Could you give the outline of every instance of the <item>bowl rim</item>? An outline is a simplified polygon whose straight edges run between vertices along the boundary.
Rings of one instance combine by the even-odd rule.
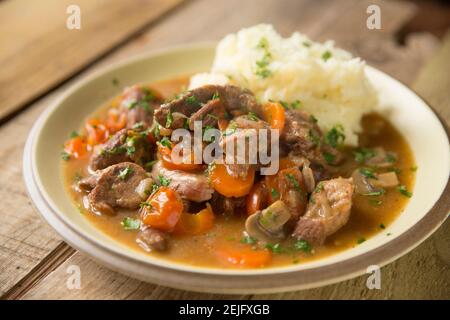
[[[353,257],[325,265],[297,270],[284,270],[280,268],[273,268],[250,270],[233,270],[213,268],[205,268],[181,264],[165,265],[134,258],[123,254],[118,250],[113,250],[94,238],[81,232],[48,201],[40,189],[35,176],[35,168],[33,164],[33,150],[35,146],[36,134],[53,111],[69,96],[98,77],[118,68],[160,55],[184,50],[213,46],[213,42],[204,42],[187,45],[183,45],[146,52],[124,59],[95,71],[87,77],[83,77],[57,98],[41,115],[34,125],[29,135],[25,146],[23,158],[23,168],[25,183],[27,191],[37,210],[46,221],[69,243],[74,247],[113,269],[140,279],[179,288],[187,288],[191,290],[204,291],[204,285],[198,286],[202,281],[207,280],[213,285],[209,291],[218,292],[235,293],[248,292],[244,289],[252,288],[252,292],[276,292],[297,289],[309,288],[341,281],[365,273],[367,266],[375,264],[381,267],[409,252],[421,243],[439,227],[445,220],[450,209],[450,181],[448,181],[439,198],[428,212],[414,225],[399,235],[382,245]],[[439,121],[447,136],[450,141],[450,130],[441,117],[429,103],[413,90],[398,80],[373,67],[367,67],[380,72],[410,91],[429,108]],[[263,288],[269,287],[266,280],[263,285],[255,287],[255,279],[263,275],[270,275],[274,287],[269,290]],[[239,278],[240,284],[230,287],[230,276]],[[304,281],[298,281],[294,284],[291,278],[296,274]],[[153,269],[154,275],[148,275],[148,268]],[[169,277],[176,280],[168,284]],[[280,282],[282,276],[285,280]],[[286,275],[290,280],[286,281]],[[190,277],[191,281],[185,280]]]

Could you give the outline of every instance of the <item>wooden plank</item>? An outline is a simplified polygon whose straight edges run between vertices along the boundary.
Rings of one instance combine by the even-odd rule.
[[[182,0],[144,0],[136,1],[102,0],[92,1],[80,0],[75,3],[81,8],[81,30],[69,30],[66,26],[66,20],[68,16],[65,9],[74,1],[66,0],[28,1],[24,0],[12,0],[0,3],[0,64],[2,68],[0,75],[0,118],[16,110],[31,100],[45,93],[49,88],[53,87],[116,46],[178,4]]]
[[[328,34],[328,30],[336,28],[343,21],[341,17],[346,13],[365,15],[365,11],[351,10],[358,1],[354,0],[344,2],[326,1],[280,1],[272,0],[262,3],[256,0],[240,1],[218,1],[213,4],[206,0],[200,0],[185,6],[134,41],[95,66],[99,66],[135,53],[159,47],[201,40],[211,40],[218,39],[228,32],[233,32],[242,27],[265,21],[273,24],[286,35],[297,29],[315,38],[338,38],[339,35]],[[53,297],[70,298],[124,298],[128,297],[137,298],[222,298],[222,296],[190,293],[142,283],[97,266],[94,262],[77,253],[49,275],[24,297],[29,298],[49,298]],[[16,246],[12,249],[7,247],[10,243],[0,237],[0,287],[3,292],[17,292],[12,285],[24,276],[58,245],[58,239],[50,229],[38,220],[27,202],[11,200],[7,206],[0,203],[0,211],[11,211],[11,216],[5,217],[6,222],[0,215],[0,234],[14,239]],[[13,121],[0,129],[0,143],[11,151],[0,154],[0,196],[3,188],[13,189],[10,194],[19,194],[24,191],[21,184],[20,167],[17,160],[22,150],[25,133],[36,117],[55,96],[67,88],[66,84],[53,94],[39,101]],[[420,37],[417,46],[425,53],[418,58],[409,54],[396,69],[407,68],[413,75],[427,57],[431,41],[425,41],[428,37]],[[77,290],[69,293],[65,285],[67,267],[72,264],[80,265],[83,276],[83,290]],[[412,13],[409,5],[407,9],[398,6],[392,17],[404,22]],[[365,290],[348,281],[348,291],[360,292]],[[442,270],[425,265],[423,270],[438,275]],[[35,260],[25,256],[31,249],[31,245],[40,248],[33,251]],[[399,26],[390,23],[386,28],[391,35]],[[319,294],[325,297],[335,290],[335,285]],[[380,2],[386,11],[394,10],[386,2]],[[22,231],[24,221],[30,224],[29,230]],[[115,281],[124,282],[112,288],[110,283]],[[23,265],[24,270],[15,271],[16,265]],[[406,47],[398,49],[399,54],[410,49]],[[18,234],[22,237],[24,244],[16,241]],[[396,273],[395,269],[388,271],[390,275]],[[392,61],[393,57],[387,57],[386,62]],[[204,14],[198,19],[199,12]],[[383,41],[392,41],[392,37]],[[182,25],[184,32],[179,32]]]

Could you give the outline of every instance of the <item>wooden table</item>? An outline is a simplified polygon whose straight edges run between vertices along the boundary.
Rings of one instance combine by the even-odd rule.
[[[450,32],[441,40],[427,33],[410,33],[405,44],[401,45],[396,42],[396,34],[418,9],[410,2],[348,0],[344,1],[318,0],[231,0],[215,1],[207,0],[185,1],[180,0],[98,1],[79,0],[75,1],[48,0],[44,1],[7,0],[0,3],[0,199],[0,294],[5,299],[180,299],[225,299],[229,298],[246,299],[298,299],[331,298],[370,299],[419,298],[450,299],[450,241],[448,221],[431,237],[410,253],[382,269],[382,290],[368,290],[365,285],[367,276],[316,289],[273,295],[228,296],[187,292],[141,282],[106,269],[69,246],[34,212],[23,183],[21,161],[24,143],[31,126],[42,111],[67,88],[95,70],[110,63],[145,51],[194,41],[217,40],[227,33],[236,31],[241,27],[263,22],[272,23],[284,36],[298,30],[317,40],[335,39],[338,44],[409,85],[428,100],[449,124],[450,116]],[[69,30],[65,28],[66,8],[70,4],[78,4],[81,9],[81,30]],[[374,3],[381,7],[382,30],[370,30],[366,28],[367,6]],[[81,290],[69,290],[66,285],[68,268],[72,264],[81,268]]]

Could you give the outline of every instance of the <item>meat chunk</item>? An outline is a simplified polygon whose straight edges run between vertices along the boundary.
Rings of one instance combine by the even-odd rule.
[[[354,187],[352,179],[338,178],[320,182],[317,186],[315,191],[311,195],[306,211],[305,215],[300,218],[293,233],[294,238],[305,240],[313,244],[321,245],[329,235],[334,233],[346,224],[349,218],[352,204],[352,198]]]
[[[189,117],[199,110],[204,104],[213,99],[219,99],[226,111],[230,114],[234,116],[245,114],[250,110],[255,109],[258,104],[252,92],[248,90],[235,86],[229,85],[222,86],[218,85],[206,85],[201,87],[191,90],[184,94],[180,97],[168,103],[164,104],[158,109],[156,109],[154,115],[157,122],[161,125],[167,124],[167,116],[176,112],[183,114]],[[172,122],[167,128],[175,129],[176,128]]]
[[[255,148],[261,148],[260,143],[260,129],[266,129],[266,143],[263,145],[267,146],[267,154],[270,154],[270,139],[271,137],[268,123],[254,116],[243,115],[235,118],[230,122],[225,135],[221,137],[220,146],[225,151],[225,165],[229,174],[234,177],[246,177],[251,166],[254,165],[259,168],[258,155],[256,154],[251,154],[251,151],[259,150]],[[227,144],[231,143],[234,144],[231,155],[227,154]],[[244,148],[244,152],[240,153],[237,149]]]
[[[89,204],[93,210],[101,213],[110,215],[114,214],[114,209],[117,208],[137,209],[141,202],[145,200],[136,190],[142,180],[148,178],[148,175],[142,167],[130,162],[122,162],[122,163],[111,166],[99,172],[97,182],[95,186],[90,192],[88,196]]]
[[[309,114],[303,111],[295,110],[286,110],[285,115],[285,125],[280,137],[281,142],[287,146],[292,153],[302,155],[315,164],[319,164],[325,167],[330,164],[334,165],[339,163],[342,159],[341,153],[336,149],[325,143],[322,131],[318,126],[315,119]]]
[[[162,231],[145,226],[140,231],[136,239],[136,241],[145,251],[149,252],[154,250],[157,251],[164,251],[168,249],[168,240],[169,238],[168,234]]]
[[[190,130],[194,130],[194,125],[195,121],[202,121],[202,127],[210,126],[215,127],[219,119],[225,118],[226,111],[223,104],[220,99],[215,99],[209,101],[202,106],[198,111],[191,115],[190,120],[189,126]]]
[[[203,172],[197,173],[187,172],[176,170],[169,170],[163,167],[161,160],[153,165],[151,174],[154,181],[159,181],[161,176],[169,181],[168,187],[177,191],[181,198],[197,202],[201,202],[210,200],[214,191],[209,183],[208,179]]]
[[[151,160],[151,147],[144,133],[133,130],[123,129],[119,131],[103,144],[96,146],[94,153],[90,160],[90,168],[93,170],[98,170],[103,169],[111,165],[123,162],[134,162],[139,164],[143,164]]]
[[[122,96],[122,100],[120,104],[120,110],[127,113],[127,128],[133,128],[137,123],[147,128],[151,126],[153,121],[153,113],[156,108],[159,107],[163,100],[162,96],[156,90],[139,85],[134,85],[134,86],[126,88]]]
[[[219,214],[230,215],[241,212],[245,209],[246,205],[246,197],[232,198],[228,198],[216,192],[212,196],[211,202],[211,206],[214,213]]]

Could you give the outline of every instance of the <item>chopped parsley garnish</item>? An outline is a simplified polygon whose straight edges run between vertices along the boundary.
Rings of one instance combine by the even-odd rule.
[[[376,154],[375,151],[372,150],[367,148],[361,148],[353,152],[355,157],[355,161],[359,162],[360,163],[364,162],[369,159],[373,158]]]
[[[172,149],[172,144],[168,137],[163,137],[160,141],[160,143],[161,145],[170,149]]]
[[[200,104],[196,97],[194,96],[196,95],[191,95],[186,98],[186,102],[191,105],[196,106],[200,105]]]
[[[294,102],[290,103],[289,103],[285,101],[280,100],[279,102],[286,110],[291,109],[299,109],[302,105],[301,101],[299,100],[295,100]]]
[[[233,121],[232,121],[228,127],[222,135],[224,136],[228,136],[234,134],[236,131],[237,127],[237,123]]]
[[[303,192],[298,181],[295,177],[294,175],[289,173],[290,174],[286,174],[286,176],[291,182],[294,186],[295,190],[301,193]]]
[[[376,206],[378,206],[382,204],[382,201],[377,199],[369,199],[369,204]]]
[[[413,166],[409,169],[414,172],[417,171],[418,167],[419,166],[414,165],[416,166]]]
[[[283,249],[279,243],[273,244],[267,243],[269,244],[266,244],[265,248],[269,249],[270,250],[274,253],[277,254],[279,254],[283,252]]]
[[[219,93],[216,91],[213,95],[211,99],[212,100],[220,99]]]
[[[332,57],[332,53],[328,50],[324,52],[321,57],[325,62]]]
[[[316,145],[319,145],[321,141],[320,142],[320,137],[314,130],[310,129],[308,133],[309,133],[309,137],[312,142]]]
[[[68,153],[64,151],[62,152],[61,153],[61,159],[65,161],[66,161],[70,160],[70,156],[69,153]]]
[[[305,41],[301,44],[303,44],[303,46],[307,47],[311,47],[311,43],[307,41]]]
[[[169,108],[169,112],[168,112],[165,126],[166,128],[170,128],[173,122],[173,116],[171,111]]]
[[[274,199],[278,199],[279,197],[279,193],[275,188],[271,188],[271,197]]]
[[[324,184],[321,180],[316,186],[315,191],[314,189],[314,193],[318,193],[324,189]]]
[[[363,194],[365,196],[380,196],[384,194],[385,192],[385,190],[383,189],[379,189],[381,190],[376,191]]]
[[[377,178],[374,173],[372,169],[366,168],[360,168],[359,171],[361,174],[368,178],[373,179],[377,179]]]
[[[70,134],[70,138],[75,138],[79,136],[79,135],[77,131],[72,131]]]
[[[366,239],[365,238],[361,238],[357,240],[357,244],[360,244],[366,241]]]
[[[164,186],[166,187],[170,185],[171,181],[170,179],[166,178],[162,175],[160,175],[158,176],[159,184],[160,186]]]
[[[246,244],[254,244],[258,241],[256,239],[250,236],[244,236],[241,240],[240,242]]]
[[[303,240],[299,240],[294,243],[294,248],[297,250],[302,251],[306,253],[310,253],[312,251],[312,247],[307,241]]]
[[[252,121],[258,121],[259,119],[255,112],[249,111],[251,112],[248,112],[247,118]]]
[[[323,155],[324,158],[329,165],[332,165],[334,163],[335,157],[334,155],[330,153],[324,152]]]
[[[385,229],[385,225],[384,224],[380,224],[379,226],[381,229]]]
[[[125,217],[122,221],[121,224],[125,230],[136,230],[140,228],[141,221],[138,219],[134,219],[129,217]]]
[[[134,124],[132,128],[134,130],[142,130],[144,126],[145,125],[141,122],[138,122]]]
[[[336,125],[336,126],[329,130],[325,136],[325,142],[331,146],[335,148],[339,145],[343,143],[345,139],[345,136],[343,132],[343,127],[340,125]]]
[[[112,80],[112,84],[115,86],[118,86],[119,84],[119,80],[117,78],[113,78]]]
[[[410,198],[411,196],[412,198],[412,192],[408,191],[406,187],[407,186],[401,185],[397,187],[397,190],[403,195]]]
[[[401,169],[400,169],[396,167],[394,167],[386,169],[391,172],[395,172],[397,175],[401,174]]]
[[[256,61],[256,67],[255,74],[263,79],[268,77],[272,75],[272,71],[268,68],[268,64],[269,66],[271,58],[271,54],[269,51],[269,44],[268,40],[264,37],[262,38],[261,38],[257,46],[258,49],[262,49],[264,51],[264,55],[261,59]]]
[[[314,115],[310,115],[310,119],[313,123],[317,123],[318,121],[318,120]]]
[[[148,207],[151,208],[152,206],[150,202],[146,201],[147,202],[141,202],[140,204],[140,208]]]
[[[133,172],[133,169],[131,167],[127,167],[123,169],[119,172],[119,173],[117,177],[122,180],[126,180],[129,175]]]

